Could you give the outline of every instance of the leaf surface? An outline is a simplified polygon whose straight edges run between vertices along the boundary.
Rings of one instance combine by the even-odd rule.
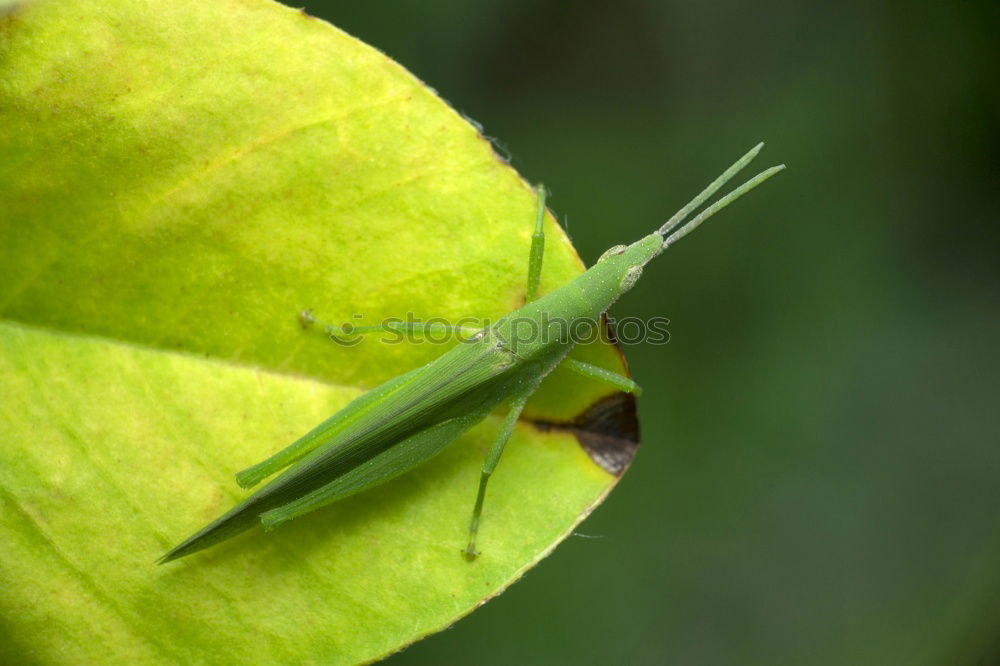
[[[532,400],[491,484],[481,535],[482,557],[470,564],[460,556],[483,457],[499,422],[492,416],[425,466],[395,481],[309,515],[269,535],[257,531],[175,564],[156,568],[154,558],[244,496],[232,474],[283,447],[361,392],[439,355],[445,345],[388,343],[373,336],[348,348],[298,326],[297,313],[307,306],[330,322],[373,323],[387,317],[498,318],[522,303],[534,204],[532,191],[469,124],[398,64],[325,23],[266,0],[171,3],[169,7],[135,0],[42,0],[0,7],[0,541],[0,661],[54,663],[353,663],[372,660],[448,625],[509,585],[560,541],[617,481],[581,448],[580,430],[596,429],[614,446],[619,422],[635,417],[617,403],[592,418],[609,388],[557,370]],[[550,216],[542,290],[551,290],[583,270],[569,240]],[[580,358],[621,372],[623,360],[611,346],[581,349]],[[575,423],[578,432],[532,424]]]

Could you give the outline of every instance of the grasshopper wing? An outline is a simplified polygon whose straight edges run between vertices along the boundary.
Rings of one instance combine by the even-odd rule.
[[[300,446],[288,457],[301,459],[257,492],[162,556],[161,563],[180,558],[230,538],[259,524],[262,515],[275,510],[267,522],[276,524],[400,474],[423,462],[484,416],[510,394],[510,389],[523,381],[516,357],[495,340],[485,337],[477,342],[461,344],[430,363],[409,373],[378,388],[378,399],[364,402],[364,409],[352,411],[352,418],[343,420],[343,425],[322,432],[323,425],[311,432],[318,433],[308,447]]]

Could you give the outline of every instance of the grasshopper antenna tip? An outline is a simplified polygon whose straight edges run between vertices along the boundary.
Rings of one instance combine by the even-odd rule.
[[[664,239],[663,248],[668,247],[688,234],[705,221],[740,197],[746,194],[770,178],[786,168],[783,163],[765,170],[733,190],[706,208],[694,218],[672,233]]]
[[[679,210],[666,222],[660,228],[658,233],[665,236],[680,225],[698,208],[716,193],[728,182],[748,165],[758,154],[764,146],[764,142],[760,142],[727,169],[694,198]]]

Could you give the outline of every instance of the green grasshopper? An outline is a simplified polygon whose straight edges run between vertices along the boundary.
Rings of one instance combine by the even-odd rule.
[[[470,336],[432,362],[405,373],[365,393],[280,452],[236,475],[240,486],[247,489],[288,466],[277,478],[162,556],[159,563],[178,559],[223,541],[262,523],[266,530],[397,476],[422,464],[504,402],[510,406],[484,462],[473,510],[465,554],[470,560],[477,555],[476,540],[488,482],[526,402],[547,374],[561,364],[583,376],[603,381],[623,391],[638,394],[639,387],[631,378],[566,357],[576,343],[561,333],[564,321],[584,321],[595,327],[611,305],[638,281],[644,265],[716,213],[784,168],[783,164],[766,170],[728,193],[684,224],[685,220],[752,160],[764,145],[759,143],[653,233],[632,244],[612,247],[590,269],[551,293],[537,299],[544,245],[545,189],[539,185],[536,223],[530,250],[525,305]],[[355,334],[376,330],[399,332],[398,327],[386,324],[354,329]],[[526,325],[535,333],[527,338],[517,332]],[[306,311],[306,321],[315,321]]]

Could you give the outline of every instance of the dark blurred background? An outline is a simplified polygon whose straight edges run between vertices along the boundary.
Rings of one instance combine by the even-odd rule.
[[[553,208],[589,265],[609,246],[645,235],[758,139],[769,142],[759,165],[786,162],[790,169],[671,250],[615,308],[615,316],[670,317],[671,344],[625,349],[645,393],[639,408],[645,441],[634,466],[602,507],[579,530],[592,538],[572,537],[522,581],[460,623],[390,659],[393,664],[1000,664],[1000,309],[1000,195],[1000,4],[994,0],[923,2],[769,2],[413,0],[375,3],[307,2],[306,9],[392,56],[485,130],[525,177],[551,187]]]

